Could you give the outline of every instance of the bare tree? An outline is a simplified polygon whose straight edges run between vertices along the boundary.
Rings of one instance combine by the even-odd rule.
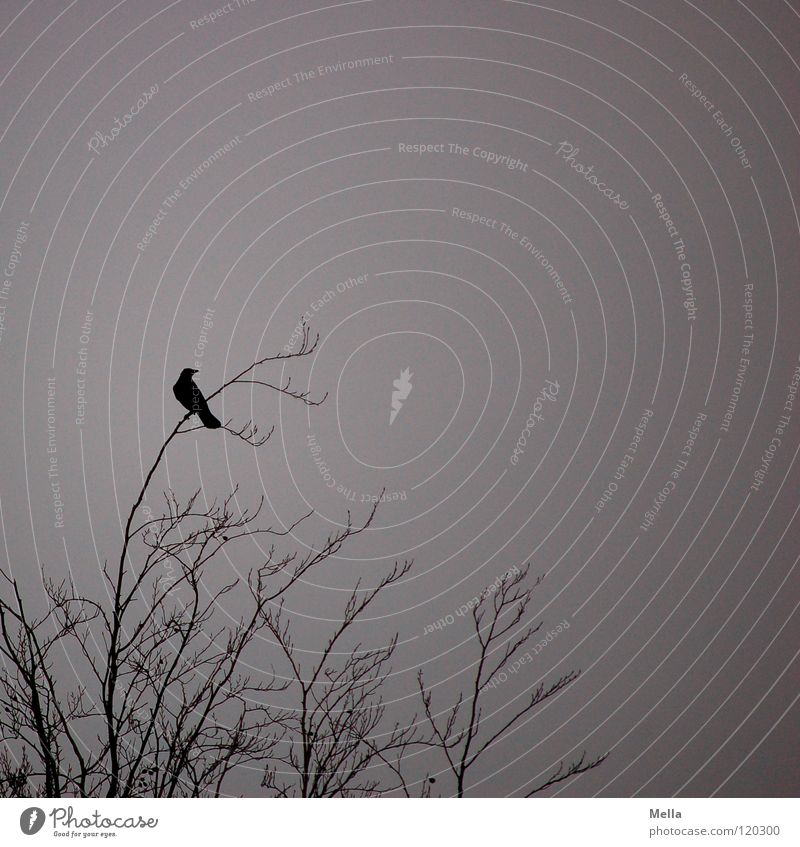
[[[524,717],[576,680],[581,671],[571,671],[548,683],[541,682],[511,714],[498,723],[484,724],[482,705],[486,691],[494,687],[522,649],[541,628],[542,623],[519,628],[534,591],[541,581],[539,576],[532,587],[524,587],[530,566],[505,573],[493,586],[486,588],[470,609],[478,655],[472,667],[468,692],[459,694],[456,704],[437,713],[434,707],[432,691],[426,687],[422,670],[418,674],[418,685],[425,719],[432,732],[430,745],[443,753],[449,771],[453,774],[457,797],[464,797],[470,771],[486,752],[515,728]],[[552,785],[594,768],[604,760],[607,754],[591,759],[584,752],[578,760],[567,765],[563,762],[542,784],[527,792],[528,798]]]
[[[219,795],[234,768],[264,762],[274,746],[274,725],[267,696],[288,685],[270,673],[246,674],[260,639],[271,631],[275,614],[269,610],[304,575],[338,553],[344,543],[370,525],[375,510],[358,528],[348,523],[306,554],[277,552],[276,544],[309,515],[283,531],[258,523],[263,499],[252,512],[235,508],[236,489],[219,502],[201,506],[199,489],[182,502],[172,491],[165,492],[163,514],[139,518],[140,508],[171,442],[194,429],[190,411],[179,420],[159,449],[126,518],[119,559],[103,568],[107,597],[90,598],[70,581],[44,580],[45,609],[34,615],[11,574],[0,572],[6,591],[0,590],[0,737],[5,749],[0,761],[0,794],[60,796],[180,796]],[[234,385],[260,386],[309,405],[320,403],[290,386],[255,377],[261,365],[309,356],[317,346],[305,326],[297,351],[268,356],[254,362],[208,396],[209,401]],[[218,570],[208,567],[240,540],[264,537],[270,542],[265,559],[244,576],[219,583]],[[252,420],[238,427],[228,420],[224,431],[254,447],[267,442]],[[80,682],[67,684],[70,673]]]
[[[209,505],[200,489],[181,499],[172,491],[163,492],[163,509],[157,517],[143,505],[172,442],[197,429],[187,412],[164,439],[127,514],[118,558],[102,567],[104,595],[91,596],[69,580],[44,579],[44,607],[23,596],[17,580],[0,568],[0,796],[218,796],[227,790],[233,772],[244,767],[264,774],[261,786],[277,796],[373,796],[392,793],[429,796],[434,777],[409,783],[404,774],[407,753],[419,744],[441,750],[455,779],[458,796],[463,796],[471,767],[531,710],[575,680],[577,671],[536,689],[522,707],[500,726],[482,726],[480,699],[498,671],[526,644],[540,626],[517,630],[532,592],[522,586],[528,571],[503,579],[491,599],[487,591],[471,612],[479,650],[471,691],[439,716],[420,672],[424,733],[415,717],[403,724],[390,718],[382,693],[398,641],[395,635],[382,647],[365,648],[356,636],[358,622],[380,594],[407,574],[411,563],[398,564],[372,588],[354,587],[338,623],[313,661],[302,661],[284,599],[301,579],[336,555],[348,541],[371,526],[377,504],[361,524],[347,522],[304,553],[282,550],[287,538],[310,514],[279,530],[262,522],[263,497],[252,510],[237,507],[237,488]],[[273,391],[309,406],[321,403],[291,385],[262,379],[261,368],[276,362],[309,356],[318,346],[305,327],[297,350],[261,358],[222,384],[207,400],[239,384]],[[213,567],[243,540],[267,542],[259,560],[240,577],[222,578],[229,569]],[[223,425],[224,432],[254,448],[270,440],[252,420],[236,425],[229,419]],[[585,756],[559,769],[530,794],[596,766],[603,758],[587,761]],[[269,643],[281,668],[263,668],[263,643]]]
[[[277,796],[332,797],[375,796],[396,792],[410,794],[402,769],[403,759],[410,747],[421,742],[412,719],[405,727],[396,722],[385,725],[386,709],[381,692],[397,642],[396,634],[384,647],[365,648],[357,641],[348,643],[348,637],[359,618],[384,589],[402,579],[412,566],[406,562],[396,566],[374,588],[362,591],[359,583],[350,595],[342,616],[321,652],[309,663],[302,662],[296,649],[291,626],[282,605],[266,614],[267,624],[285,659],[287,683],[296,703],[276,718],[282,732],[274,740],[273,753],[262,784]]]

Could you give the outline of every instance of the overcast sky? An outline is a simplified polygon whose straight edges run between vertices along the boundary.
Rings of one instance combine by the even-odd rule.
[[[422,666],[442,706],[453,702],[477,654],[462,606],[513,566],[546,576],[523,622],[561,628],[525,667],[493,691],[487,721],[499,723],[537,682],[580,667],[581,679],[489,753],[471,788],[475,795],[516,795],[578,751],[613,752],[603,766],[554,792],[566,795],[776,795],[797,793],[797,459],[800,407],[792,402],[798,382],[797,287],[796,46],[800,21],[787,4],[702,4],[560,0],[546,5],[445,0],[337,3],[262,0],[219,7],[200,0],[32,5],[13,0],[0,10],[3,138],[0,317],[4,418],[1,446],[2,559],[34,598],[41,587],[41,567],[97,590],[99,567],[118,550],[122,521],[164,436],[182,414],[170,387],[186,366],[206,393],[258,357],[294,347],[304,315],[321,342],[313,360],[264,372],[329,397],[318,409],[235,386],[211,406],[217,417],[277,426],[271,442],[257,452],[221,431],[195,432],[176,443],[146,505],[157,513],[161,488],[222,498],[237,483],[241,508],[267,496],[265,517],[285,526],[314,509],[290,543],[307,549],[348,518],[365,519],[373,496],[386,491],[374,525],[286,600],[299,619],[298,645],[315,652],[356,581],[373,585],[395,560],[414,559],[412,573],[389,591],[357,634],[370,647],[401,636],[386,694],[401,721],[414,712],[415,673]],[[218,566],[243,573],[264,554],[254,541]],[[445,764],[421,757],[411,771]]]

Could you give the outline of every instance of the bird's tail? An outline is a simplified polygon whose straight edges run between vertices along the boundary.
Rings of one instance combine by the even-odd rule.
[[[198,411],[198,416],[203,425],[207,428],[214,429],[222,427],[221,422],[220,422],[210,411],[207,407]]]

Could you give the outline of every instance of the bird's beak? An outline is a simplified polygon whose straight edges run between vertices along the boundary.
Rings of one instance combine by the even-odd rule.
[[[194,374],[198,373],[199,371],[195,369],[190,369],[191,373]]]

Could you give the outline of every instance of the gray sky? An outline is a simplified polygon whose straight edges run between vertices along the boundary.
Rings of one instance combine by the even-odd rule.
[[[120,524],[162,439],[182,414],[170,389],[182,367],[194,367],[206,392],[259,356],[293,345],[302,315],[322,338],[316,357],[281,374],[329,399],[318,409],[234,387],[213,407],[217,416],[277,425],[274,438],[257,453],[221,432],[200,431],[175,444],[158,487],[223,497],[236,482],[242,507],[266,494],[269,516],[286,526],[310,508],[318,513],[293,539],[299,549],[317,542],[347,517],[365,518],[373,495],[388,492],[371,529],[291,595],[302,649],[316,650],[356,579],[372,585],[395,559],[414,558],[414,568],[358,631],[368,646],[401,635],[386,693],[398,718],[414,712],[414,677],[421,666],[442,705],[452,700],[476,656],[467,621],[455,611],[514,565],[547,574],[528,612],[545,633],[569,622],[526,667],[493,692],[489,720],[498,724],[538,680],[581,667],[582,678],[489,753],[471,790],[478,795],[513,795],[576,751],[613,752],[603,766],[556,791],[566,796],[789,795],[797,794],[797,459],[800,405],[791,403],[797,384],[797,12],[785,4],[614,2],[535,4],[441,0],[328,4],[264,0],[219,8],[198,0],[33,5],[11,0],[0,11],[3,143],[1,346],[5,403],[0,486],[4,562],[35,597],[42,565],[89,588],[119,544]],[[220,566],[242,572],[262,554],[255,544]]]

